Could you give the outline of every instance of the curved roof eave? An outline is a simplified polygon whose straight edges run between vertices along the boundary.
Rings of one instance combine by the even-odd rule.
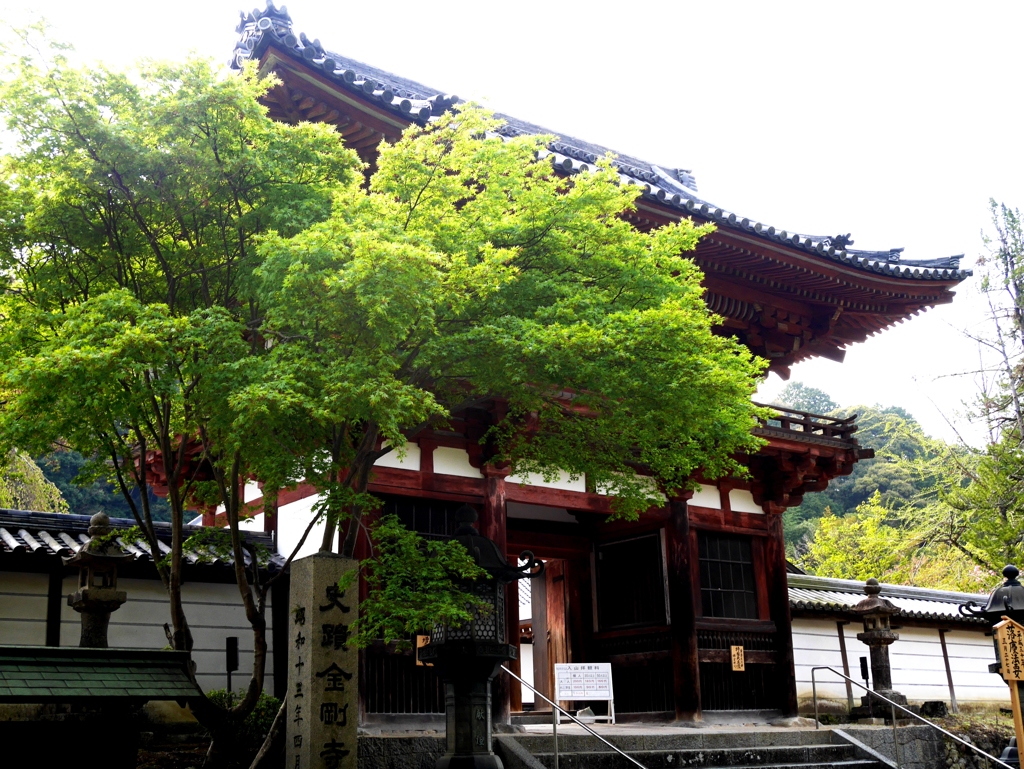
[[[900,249],[869,251],[848,248],[846,238],[807,235],[786,230],[742,216],[700,198],[692,172],[682,169],[666,170],[640,159],[614,153],[610,150],[498,113],[505,123],[498,132],[504,136],[550,134],[558,137],[549,144],[552,163],[562,172],[571,174],[583,171],[609,153],[615,155],[614,163],[624,183],[641,185],[644,197],[682,213],[697,215],[722,227],[737,230],[817,256],[823,260],[896,279],[960,282],[974,273],[958,266],[963,254],[928,260],[903,260]],[[425,123],[460,102],[457,97],[324,49],[318,39],[311,40],[303,33],[296,36],[288,11],[268,0],[265,11],[242,12],[236,31],[240,34],[229,64],[238,69],[248,60],[258,60],[271,45],[283,51],[343,89],[351,91],[410,122]]]

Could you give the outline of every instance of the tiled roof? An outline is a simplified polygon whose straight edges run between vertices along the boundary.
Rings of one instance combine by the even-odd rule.
[[[0,703],[57,701],[68,702],[103,697],[134,701],[165,700],[185,700],[202,696],[196,684],[188,677],[189,656],[187,652],[123,649],[99,649],[68,647],[38,647],[0,646]]]
[[[0,510],[0,558],[13,553],[27,553],[42,557],[46,556],[67,558],[76,553],[89,538],[88,533],[90,516],[40,512]],[[270,557],[268,567],[272,572],[280,568],[284,560],[277,553],[270,535],[247,531],[242,534],[246,540],[265,547]],[[193,565],[230,565],[231,559],[221,559],[216,553],[194,550],[183,553],[186,563]],[[125,552],[136,555],[136,561],[144,563],[153,561],[149,545],[143,540],[125,542],[120,538],[116,540]],[[170,552],[171,531],[169,523],[154,523],[160,546],[159,558]],[[135,525],[135,520],[114,518],[110,523],[114,529],[128,529]],[[186,538],[193,533],[202,530],[202,526],[184,526],[184,534]],[[250,564],[250,555],[245,554],[246,565]]]
[[[818,256],[824,260],[892,277],[916,280],[961,281],[973,273],[958,266],[963,255],[927,260],[903,260],[902,249],[871,251],[848,248],[853,241],[847,236],[818,236],[796,233],[747,218],[700,198],[692,171],[682,169],[665,169],[640,159],[616,153],[616,166],[625,183],[642,185],[644,197],[675,209],[707,219],[721,227],[740,231]],[[230,61],[231,66],[238,68],[247,60],[260,58],[268,46],[273,45],[321,73],[338,86],[354,93],[407,120],[424,123],[459,102],[457,97],[329,51],[317,39],[311,40],[303,33],[296,35],[286,7],[277,8],[268,0],[266,9],[243,12],[237,30],[239,38]],[[611,150],[576,138],[560,135],[549,146],[552,164],[565,173],[584,171]],[[552,131],[506,115],[498,115],[507,122],[498,132],[506,136],[556,134]]]
[[[975,601],[984,605],[988,596],[888,584],[882,583],[881,597],[890,600],[900,611],[893,617],[899,618],[986,625],[983,619],[960,614],[959,606],[968,601]],[[853,607],[866,597],[863,582],[819,577],[811,575],[788,573],[790,607],[795,612],[814,612],[851,613]]]

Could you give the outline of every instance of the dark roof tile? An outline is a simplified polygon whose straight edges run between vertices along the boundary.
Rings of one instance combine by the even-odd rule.
[[[904,279],[961,281],[973,273],[958,266],[963,255],[917,261],[902,260],[901,249],[866,251],[849,249],[845,239],[823,236],[813,236],[782,231],[710,204],[696,195],[697,187],[692,171],[680,169],[668,171],[640,159],[616,153],[615,165],[626,183],[642,185],[645,197],[684,211],[706,217],[720,226],[750,231],[765,239],[777,241],[835,262],[849,265],[862,270]],[[291,18],[283,6],[279,10],[271,0],[267,0],[266,9],[243,12],[236,30],[239,36],[229,65],[240,69],[245,61],[258,58],[272,44],[309,66],[321,70],[326,77],[341,87],[354,92],[405,118],[423,123],[458,103],[458,98],[416,82],[324,49],[318,39],[310,40],[305,34],[295,35]],[[546,134],[558,136],[549,144],[553,164],[566,173],[578,173],[611,151],[606,148],[499,113],[499,117],[507,122],[497,132],[506,137]],[[839,249],[832,246],[833,239],[843,244]]]
[[[71,556],[87,541],[90,516],[0,509],[0,558],[13,553],[32,553],[40,557],[48,556],[66,558]],[[263,546],[270,555],[268,567],[272,572],[280,569],[284,561],[276,552],[271,535],[246,530],[243,535],[247,540]],[[220,559],[212,550],[206,551],[192,551],[184,553],[188,562],[195,565],[226,566],[231,564],[231,559]],[[153,561],[149,545],[145,541],[125,542],[120,538],[116,540],[125,551],[134,554],[137,560],[143,562]],[[168,545],[171,535],[170,523],[154,523],[162,555],[170,550]],[[113,518],[110,524],[116,529],[128,529],[136,525],[134,520]],[[202,528],[198,526],[184,526],[186,537]],[[250,555],[246,553],[246,565],[250,563]]]

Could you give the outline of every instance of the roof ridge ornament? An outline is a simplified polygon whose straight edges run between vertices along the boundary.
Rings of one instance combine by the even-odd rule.
[[[699,216],[707,216],[726,226],[753,232],[760,238],[771,239],[831,261],[849,265],[856,269],[906,279],[960,281],[971,275],[972,270],[959,270],[959,257],[903,261],[899,250],[865,251],[849,249],[854,242],[850,233],[821,238],[779,229],[710,204],[698,197],[696,180],[689,169],[663,169],[640,159],[622,156],[613,162],[625,184],[639,184],[646,196]],[[259,58],[269,45],[274,45],[314,70],[322,72],[333,82],[365,99],[381,104],[392,113],[424,125],[458,103],[458,97],[444,94],[324,49],[319,40],[297,34],[285,7],[278,8],[269,0],[265,9],[243,12],[237,29],[239,36],[230,63],[231,68],[241,69],[245,61]],[[566,172],[582,170],[576,161],[593,164],[606,150],[595,145],[566,137],[558,137],[548,147],[554,152],[568,156]],[[510,122],[494,131],[505,137],[554,133],[507,116],[498,115]]]
[[[695,179],[692,173],[678,169],[671,171],[652,164],[651,168],[660,183],[664,184],[674,191],[678,192],[690,197],[697,191],[697,187]],[[680,175],[685,175],[685,181]]]
[[[833,247],[838,251],[846,250],[855,242],[851,233],[839,234],[835,236],[822,239],[821,242],[825,248]]]
[[[228,65],[234,69],[241,69],[245,61],[251,58],[256,45],[266,32],[280,38],[285,38],[293,33],[293,22],[285,5],[277,8],[272,0],[267,0],[265,11],[255,8],[250,12],[240,11],[240,20],[235,30],[239,36]]]

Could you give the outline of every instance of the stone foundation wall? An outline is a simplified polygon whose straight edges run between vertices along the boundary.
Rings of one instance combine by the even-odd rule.
[[[376,736],[360,735],[358,739],[358,769],[434,769],[436,760],[445,753],[445,738],[441,736]]]
[[[945,746],[941,733],[925,726],[899,726],[898,733],[901,769],[933,769],[946,766],[945,757]],[[895,759],[892,727],[843,725],[841,730],[856,740],[866,745],[891,761]]]

